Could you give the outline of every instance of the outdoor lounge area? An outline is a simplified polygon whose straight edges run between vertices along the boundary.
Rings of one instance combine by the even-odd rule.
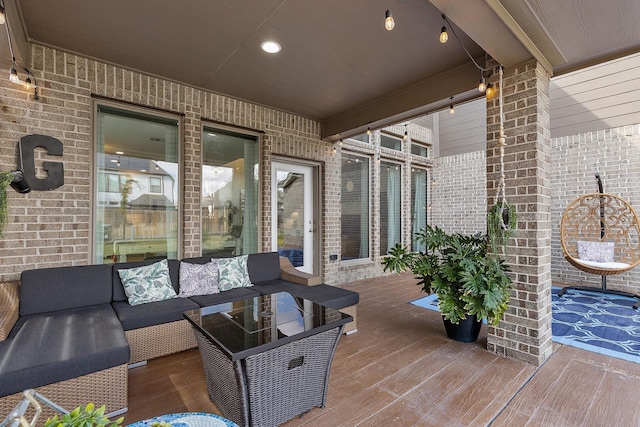
[[[285,426],[506,426],[636,426],[640,421],[640,415],[630,403],[630,397],[640,393],[640,364],[630,362],[554,343],[554,353],[541,368],[486,352],[486,332],[483,327],[479,341],[472,344],[457,343],[446,338],[441,318],[436,312],[407,303],[422,296],[411,274],[351,282],[344,287],[360,293],[358,333],[341,338],[332,364],[326,408],[314,408],[301,419],[290,420]],[[201,411],[219,413],[208,399],[200,357],[196,349],[151,361],[148,365],[129,371],[129,411],[125,416],[125,423],[147,418],[165,412]]]
[[[70,409],[92,399],[129,424],[178,413],[217,414],[239,425],[394,425],[527,426],[640,425],[631,403],[640,390],[640,315],[640,204],[640,1],[634,0],[485,0],[349,0],[186,0],[180,1],[0,0],[0,153],[0,413],[16,406],[25,388],[39,388]],[[632,300],[610,302],[594,316],[580,290],[586,287]],[[446,337],[465,313],[478,336],[460,343]],[[413,304],[427,294],[435,295],[421,306]],[[416,270],[432,262],[440,268]]]

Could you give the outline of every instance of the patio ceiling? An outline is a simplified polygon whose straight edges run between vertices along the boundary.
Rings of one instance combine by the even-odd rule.
[[[447,106],[451,95],[459,102],[478,96],[479,72],[450,32],[450,42],[440,45],[438,38],[443,21],[440,13],[445,13],[464,46],[483,66],[486,52],[507,67],[535,58],[554,75],[640,51],[640,3],[636,0],[611,0],[604,7],[602,0],[392,0],[388,2],[397,24],[392,32],[382,27],[387,1],[355,0],[236,0],[232,2],[221,0],[113,0],[106,2],[79,0],[4,0],[15,43],[17,60],[25,63],[26,41],[32,41],[278,109],[292,112],[324,122],[324,138],[344,136],[423,114]],[[282,44],[282,52],[274,55],[261,52],[260,43],[269,38]],[[0,57],[4,66],[8,67],[9,51],[4,37],[0,43]]]

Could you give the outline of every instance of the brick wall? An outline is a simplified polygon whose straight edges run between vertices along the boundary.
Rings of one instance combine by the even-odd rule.
[[[431,195],[430,224],[439,226],[448,232],[458,232],[469,234],[480,232],[486,232],[487,184],[486,163],[485,152],[481,151],[451,156],[435,158],[432,172]]]
[[[90,220],[92,213],[91,189],[93,156],[93,97],[98,96],[111,100],[170,111],[184,116],[183,164],[183,257],[200,255],[200,193],[201,163],[200,140],[203,121],[210,121],[264,132],[261,157],[262,189],[262,219],[261,250],[271,250],[270,214],[271,202],[270,184],[272,155],[279,155],[314,161],[323,166],[323,193],[333,195],[339,183],[339,158],[332,153],[331,145],[319,139],[321,124],[313,120],[139,73],[38,45],[33,45],[30,68],[36,77],[39,87],[40,101],[31,100],[33,93],[5,79],[0,79],[0,98],[2,126],[0,130],[0,170],[12,170],[17,168],[16,146],[21,137],[35,133],[49,135],[63,142],[64,156],[50,160],[63,162],[65,171],[65,185],[53,191],[36,191],[23,195],[9,189],[9,221],[0,240],[0,280],[15,280],[24,269],[86,264],[90,262]],[[339,234],[335,226],[339,218],[339,202],[333,197],[324,197],[323,228],[323,255],[339,250]],[[323,272],[329,280],[335,282],[337,269],[328,263],[328,256],[323,256]],[[46,157],[39,149],[35,160],[37,165]]]

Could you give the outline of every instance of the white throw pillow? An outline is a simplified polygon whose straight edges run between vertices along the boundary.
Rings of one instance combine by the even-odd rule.
[[[578,256],[580,260],[606,263],[614,261],[614,242],[584,241],[578,241]]]
[[[215,294],[220,292],[218,285],[218,265],[215,259],[203,264],[196,264],[184,262],[180,262],[180,270],[179,277],[180,291],[178,296],[184,298],[192,296],[201,295]]]

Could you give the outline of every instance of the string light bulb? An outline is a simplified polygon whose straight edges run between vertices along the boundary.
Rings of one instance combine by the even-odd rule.
[[[450,106],[449,110],[450,114],[454,114],[455,112],[454,106],[453,103],[453,97],[454,96],[450,97]]]
[[[484,76],[481,69],[480,74],[481,74],[481,78],[478,87],[478,91],[482,93],[483,92],[485,92],[487,87],[486,85]]]
[[[370,127],[368,127],[366,133],[367,135],[371,135],[371,131]]]
[[[443,26],[441,30],[441,32],[439,38],[440,43],[444,44],[445,43],[448,41],[448,34],[446,30],[446,26]]]
[[[9,80],[14,83],[19,83],[20,81],[16,70],[13,66],[10,70],[10,73]]]
[[[440,43],[444,44],[445,43],[448,41],[448,35],[446,27],[446,18],[444,14],[442,16],[444,22],[442,28],[441,27],[441,32],[439,38]]]
[[[385,13],[385,19],[384,23],[386,30],[390,31],[394,29],[395,25],[395,22],[392,13],[391,9],[387,9]]]
[[[490,83],[486,86],[486,90],[485,93],[487,98],[491,98],[494,94],[495,90],[493,85],[494,84]]]
[[[6,18],[4,5],[0,5],[0,25],[5,24],[6,22]]]

